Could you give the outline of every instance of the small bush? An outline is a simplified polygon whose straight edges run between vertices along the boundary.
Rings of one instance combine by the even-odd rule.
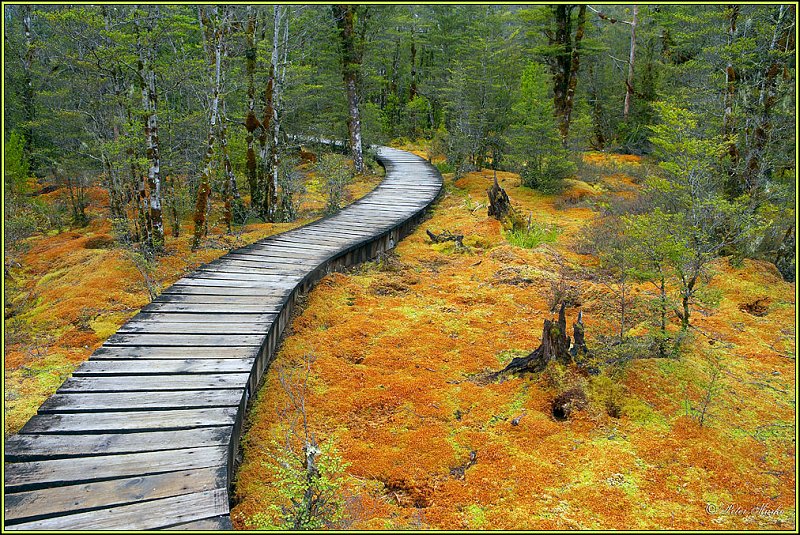
[[[353,176],[352,168],[346,158],[337,154],[323,154],[319,159],[315,167],[320,180],[324,185],[327,196],[327,204],[325,210],[325,214],[331,214],[339,210],[344,199],[345,191],[345,187]]]
[[[560,155],[543,155],[534,163],[530,162],[521,169],[522,185],[548,194],[557,193],[562,189],[563,185],[562,180],[575,174],[576,170],[575,164],[567,158]]]

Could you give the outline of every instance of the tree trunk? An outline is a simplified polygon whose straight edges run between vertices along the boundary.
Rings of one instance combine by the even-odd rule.
[[[280,53],[281,29],[282,21],[285,16],[282,6],[274,5],[274,21],[273,44],[271,60],[272,67],[270,71],[272,79],[272,87],[269,105],[272,114],[270,124],[269,154],[270,162],[269,209],[268,213],[269,221],[275,221],[278,204],[279,147],[280,124],[277,104],[281,90],[280,83]]]
[[[232,231],[233,210],[234,204],[239,198],[236,180],[229,154],[227,136],[227,125],[228,121],[225,98],[221,94],[220,99],[219,135],[220,149],[224,173],[223,188],[223,194],[224,206],[223,217],[227,232]],[[225,69],[227,68],[228,50],[229,17],[226,11],[220,31],[222,36],[221,57],[222,66],[220,83],[221,87],[225,86]]]
[[[633,11],[631,24],[630,49],[628,72],[626,83],[626,93],[624,101],[623,117],[626,121],[629,115],[631,102],[633,94],[634,69],[635,61],[636,39],[636,29],[638,20],[638,5],[634,4],[632,8]]]
[[[247,89],[247,112],[245,120],[245,127],[247,131],[246,140],[247,145],[246,160],[247,179],[251,195],[250,204],[251,209],[257,208],[261,204],[257,178],[257,165],[254,144],[254,133],[261,125],[255,114],[255,75],[257,55],[257,48],[255,39],[256,31],[256,17],[251,6],[247,6],[246,46],[245,50]]]
[[[411,101],[416,97],[418,93],[417,84],[417,77],[416,54],[417,50],[412,31],[412,39],[410,47],[411,59],[411,76],[409,92],[409,101]]]
[[[559,312],[558,320],[554,322],[550,320],[544,320],[541,342],[540,346],[527,356],[514,358],[506,367],[495,375],[499,375],[511,373],[517,374],[524,373],[538,373],[544,370],[552,359],[563,364],[568,364],[574,360],[570,351],[570,338],[566,334],[565,304],[562,302]],[[576,325],[580,324],[581,342],[585,349],[585,342],[583,338],[582,323],[580,316]]]
[[[562,141],[566,145],[568,136],[580,62],[580,45],[584,35],[586,5],[580,5],[578,14],[576,32],[573,44],[571,31],[573,6],[565,5],[558,5],[553,7],[556,21],[556,29],[554,37],[550,39],[550,44],[558,47],[559,51],[551,63],[553,73],[555,114],[558,120],[558,126]]]
[[[761,179],[765,166],[764,157],[772,127],[772,109],[777,101],[777,75],[785,70],[786,66],[777,60],[770,63],[763,77],[759,97],[759,104],[761,108],[761,113],[753,130],[752,137],[744,172],[744,181],[745,191],[756,194],[761,186]],[[783,5],[779,7],[778,18],[769,51],[780,49],[786,52],[794,51],[794,5],[787,6]],[[792,18],[788,23],[784,23],[784,18],[788,12]]]
[[[204,165],[198,189],[193,219],[194,226],[192,250],[196,250],[199,246],[203,236],[207,231],[206,211],[211,189],[211,182],[214,159],[214,147],[218,122],[221,76],[222,37],[216,15],[216,8],[212,6],[211,11],[215,20],[213,29],[205,7],[199,7],[198,12],[206,43],[205,47],[210,65],[211,84],[212,94],[206,154],[204,160]]]
[[[23,69],[23,105],[25,124],[23,131],[25,139],[25,148],[26,156],[31,164],[31,169],[36,170],[32,156],[34,144],[34,131],[33,124],[36,118],[35,103],[35,93],[33,83],[33,76],[32,69],[36,48],[32,30],[32,9],[30,4],[24,4],[20,7],[22,11],[22,19],[25,42],[25,52],[22,59]]]
[[[349,134],[350,147],[354,163],[355,172],[361,174],[364,170],[360,112],[359,79],[359,74],[362,58],[362,52],[355,30],[355,11],[358,6],[352,5],[334,5],[332,10],[340,32],[340,40],[342,55],[342,69],[343,79],[346,89],[348,105],[348,118],[347,122]]]
[[[147,187],[146,195],[148,200],[147,227],[148,233],[146,240],[149,246],[155,251],[162,250],[164,242],[164,234],[161,201],[160,150],[158,134],[156,78],[153,66],[153,52],[151,43],[143,44],[139,31],[137,30],[138,68],[138,75],[142,99],[142,107],[144,111],[143,123],[146,146],[146,155],[148,160]],[[148,13],[147,28],[148,34],[159,17],[159,9],[156,5],[152,14]]]

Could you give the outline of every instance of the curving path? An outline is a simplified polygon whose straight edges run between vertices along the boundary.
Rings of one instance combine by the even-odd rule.
[[[386,178],[373,192],[331,217],[233,251],[181,279],[111,336],[42,406],[22,430],[5,442],[5,528],[25,530],[68,530],[230,529],[228,490],[246,404],[272,358],[277,342],[289,319],[297,296],[328,272],[369,259],[391,248],[416,225],[442,189],[442,175],[423,159],[404,151],[380,147],[377,156],[386,169]]]

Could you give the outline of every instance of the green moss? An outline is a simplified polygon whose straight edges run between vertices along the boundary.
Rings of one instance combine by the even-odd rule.
[[[640,400],[631,398],[627,398],[622,405],[622,413],[630,418],[635,424],[647,429],[655,431],[668,431],[670,426],[663,414],[656,411],[646,403]]]
[[[484,509],[475,504],[469,504],[464,510],[466,523],[470,529],[485,529],[488,523]]]

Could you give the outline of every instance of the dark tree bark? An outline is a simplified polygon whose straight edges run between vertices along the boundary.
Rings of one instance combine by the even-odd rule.
[[[734,196],[739,193],[737,169],[739,161],[739,150],[735,139],[736,129],[734,122],[733,108],[737,91],[737,73],[732,60],[727,63],[725,71],[725,88],[723,118],[723,135],[729,138],[727,146],[730,159],[726,188],[730,196]],[[740,10],[740,5],[729,5],[726,10],[728,22],[727,39],[727,46],[732,46],[735,41],[737,33],[737,22]]]
[[[246,39],[245,55],[246,63],[247,95],[247,112],[245,120],[247,150],[246,159],[247,180],[251,196],[250,205],[251,209],[260,206],[259,192],[257,178],[257,163],[254,145],[255,131],[262,126],[255,114],[255,78],[257,51],[255,36],[256,32],[256,17],[251,6],[247,6],[248,17],[245,35]]]
[[[553,75],[555,114],[558,120],[558,125],[563,144],[567,143],[580,62],[580,45],[584,36],[586,5],[578,5],[577,23],[574,40],[572,36],[572,12],[576,5],[561,5],[553,6],[556,25],[555,33],[549,34],[550,46],[555,45],[559,50],[551,59],[550,64]]]
[[[499,375],[512,373],[516,374],[525,373],[538,373],[544,370],[549,362],[553,360],[565,364],[572,362],[573,358],[570,352],[570,338],[566,335],[567,327],[565,313],[565,303],[561,304],[557,321],[544,320],[541,345],[527,356],[514,358],[504,369],[497,373]]]
[[[348,104],[348,126],[350,146],[356,173],[363,173],[364,169],[360,111],[360,69],[363,57],[363,46],[356,32],[355,23],[355,16],[359,6],[338,4],[332,7],[334,17],[340,31],[340,45],[342,57],[342,70],[343,80],[346,88]]]
[[[521,230],[527,227],[523,219],[511,204],[508,196],[504,189],[500,187],[497,178],[495,171],[493,185],[487,191],[489,201],[488,216],[496,219],[502,223],[503,227],[512,230]]]
[[[32,68],[36,50],[32,29],[32,12],[31,5],[27,4],[23,4],[20,8],[22,12],[22,17],[23,29],[25,40],[25,52],[22,58],[23,70],[23,105],[25,124],[23,131],[25,139],[25,148],[26,156],[32,165],[31,170],[36,170],[32,156],[34,144],[34,137],[35,133],[33,125],[36,118],[35,97]]]

